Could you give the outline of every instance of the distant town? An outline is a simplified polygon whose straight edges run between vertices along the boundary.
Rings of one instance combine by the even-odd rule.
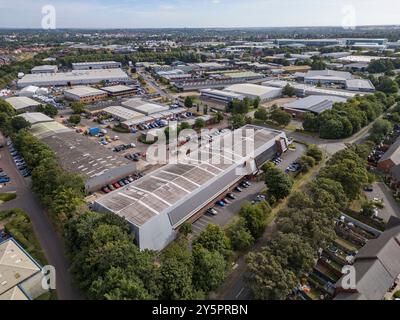
[[[400,26],[370,26],[347,29],[330,27],[300,28],[69,30],[0,29],[0,300],[400,300]]]

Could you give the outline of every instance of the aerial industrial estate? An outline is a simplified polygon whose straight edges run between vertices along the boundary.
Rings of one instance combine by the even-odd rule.
[[[400,300],[400,29],[394,26],[347,29],[330,27],[300,28],[221,29],[22,30],[0,29],[0,300],[390,300]]]

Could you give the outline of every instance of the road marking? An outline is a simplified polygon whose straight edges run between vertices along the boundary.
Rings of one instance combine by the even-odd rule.
[[[237,299],[238,299],[241,294],[242,294],[245,289],[246,288],[242,288],[239,293],[234,297]]]

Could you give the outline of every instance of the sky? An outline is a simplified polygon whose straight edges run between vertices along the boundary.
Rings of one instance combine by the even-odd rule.
[[[46,5],[54,6],[56,14],[55,24],[57,28],[137,28],[227,27],[270,27],[293,26],[331,26],[354,25],[377,25],[400,24],[400,0],[0,0],[0,28],[40,28],[43,20],[42,7]]]

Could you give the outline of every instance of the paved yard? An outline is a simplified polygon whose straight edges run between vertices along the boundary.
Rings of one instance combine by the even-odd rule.
[[[391,216],[400,217],[400,207],[394,199],[390,190],[383,182],[373,184],[373,192],[365,192],[368,199],[373,200],[374,198],[383,199],[385,207],[382,209],[379,208],[379,217],[383,218],[387,222]]]

